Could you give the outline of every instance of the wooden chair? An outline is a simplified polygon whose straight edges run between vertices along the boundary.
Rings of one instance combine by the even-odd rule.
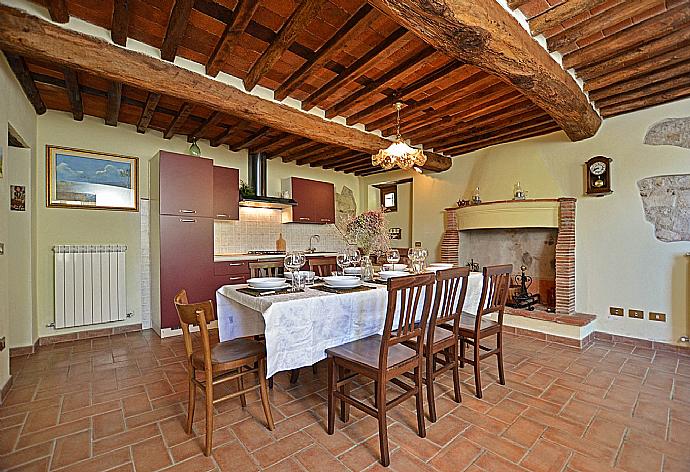
[[[481,360],[493,355],[497,356],[499,379],[501,385],[505,384],[502,347],[502,330],[504,310],[509,290],[512,268],[512,264],[483,267],[483,283],[480,301],[476,315],[464,312],[462,315],[459,329],[460,351],[460,367],[464,367],[464,362],[474,366],[475,386],[475,394],[477,398],[482,398],[481,374],[480,364]],[[496,348],[491,348],[480,344],[481,340],[496,335]],[[471,359],[465,356],[465,348],[467,344],[473,346],[473,355]],[[497,321],[488,320],[484,316],[497,312]]]
[[[436,281],[434,303],[430,316],[426,339],[424,346],[424,354],[426,365],[424,382],[427,388],[427,396],[430,420],[435,423],[437,419],[435,402],[434,385],[435,377],[452,369],[455,401],[461,403],[458,350],[459,333],[462,310],[466,296],[469,273],[469,267],[461,267],[444,270],[436,272]],[[444,360],[438,357],[439,353],[444,353]],[[442,365],[437,369],[436,364]]]
[[[283,268],[283,261],[271,261],[263,262],[259,261],[257,262],[249,262],[250,276],[251,278],[260,277],[276,277],[280,276]]]
[[[337,271],[337,264],[334,257],[314,257],[308,259],[309,270],[315,272],[316,276],[322,277],[329,276],[333,273]]]
[[[195,407],[196,389],[199,388],[206,396],[206,436],[205,455],[210,456],[212,449],[213,417],[213,407],[216,403],[239,396],[243,407],[246,406],[246,394],[259,387],[263,409],[269,430],[274,430],[274,424],[269,402],[265,376],[266,368],[266,357],[265,346],[260,342],[247,339],[239,339],[217,343],[211,348],[207,323],[214,319],[214,311],[211,301],[190,304],[185,290],[181,290],[175,297],[174,301],[180,321],[188,362],[189,384],[189,401],[186,430],[191,435]],[[214,398],[214,386],[232,380],[237,380],[237,391],[219,398]],[[197,326],[200,332],[201,350],[194,350],[189,326]],[[258,374],[260,384],[244,389],[243,376]],[[199,381],[196,377],[197,370],[203,372],[204,380]]]
[[[390,462],[387,434],[387,410],[415,396],[419,437],[426,437],[424,420],[422,382],[424,336],[433,296],[434,273],[388,279],[388,301],[383,334],[371,336],[326,350],[328,357],[328,434],[332,435],[334,431],[336,398],[340,400],[340,418],[348,422],[350,404],[378,419],[381,459],[381,465],[388,466]],[[358,375],[362,375],[374,381],[375,395],[373,407],[349,395],[349,385]],[[405,393],[387,402],[386,389],[388,381],[403,389]],[[414,372],[413,385],[403,381],[399,377],[410,371]],[[421,315],[418,323],[415,319],[421,303]],[[411,342],[414,347],[405,346],[404,342]]]

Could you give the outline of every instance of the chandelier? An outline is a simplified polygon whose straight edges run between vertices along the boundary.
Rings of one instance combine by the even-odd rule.
[[[397,102],[394,106],[397,112],[397,118],[396,122],[397,130],[395,141],[385,149],[381,149],[378,153],[372,156],[372,165],[379,166],[388,171],[397,165],[400,169],[408,170],[416,166],[423,166],[427,159],[422,150],[413,148],[403,141],[400,131],[400,111],[403,105],[401,102]]]

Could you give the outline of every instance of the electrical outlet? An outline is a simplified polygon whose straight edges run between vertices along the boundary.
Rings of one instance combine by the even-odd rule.
[[[642,310],[629,309],[628,314],[630,318],[640,319],[644,319],[644,311]]]
[[[619,307],[610,307],[610,315],[615,316],[624,316],[624,309]]]
[[[649,315],[649,320],[654,321],[658,321],[665,322],[666,320],[666,314],[662,313],[654,312],[650,312]]]

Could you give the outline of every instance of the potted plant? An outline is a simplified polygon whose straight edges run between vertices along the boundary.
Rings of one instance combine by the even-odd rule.
[[[364,256],[362,260],[362,278],[365,280],[373,280],[373,267],[371,259],[371,255],[375,253],[385,253],[390,247],[390,238],[384,213],[382,209],[367,211],[355,216],[348,218],[343,222],[341,230],[346,241],[350,244],[356,245],[363,252]]]

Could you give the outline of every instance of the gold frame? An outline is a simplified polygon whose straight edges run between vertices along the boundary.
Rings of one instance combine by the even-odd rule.
[[[103,152],[80,149],[54,145],[46,145],[46,203],[48,208],[65,208],[95,210],[130,211],[135,212],[139,212],[139,158],[135,157]],[[56,184],[53,181],[53,161],[58,151],[69,152],[73,152],[90,155],[94,158],[114,158],[113,161],[121,162],[132,161],[132,173],[131,178],[134,194],[134,207],[126,207],[104,206],[94,205],[90,206],[84,205],[76,205],[64,203],[57,203],[52,200],[53,186]]]

